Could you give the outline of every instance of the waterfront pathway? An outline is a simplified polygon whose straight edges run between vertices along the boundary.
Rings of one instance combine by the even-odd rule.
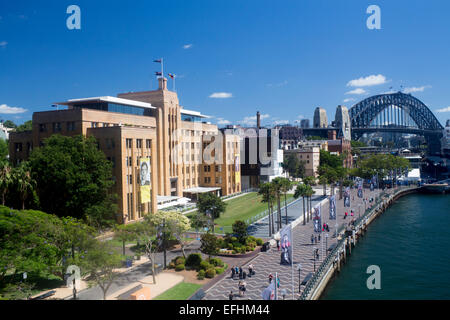
[[[351,189],[351,208],[343,208],[343,199],[339,200],[339,194],[336,195],[337,220],[330,220],[329,219],[329,205],[327,200],[321,203],[322,223],[329,223],[330,231],[321,233],[321,241],[316,244],[311,244],[311,235],[319,235],[313,232],[313,224],[311,220],[305,225],[301,223],[294,228],[292,233],[293,237],[293,258],[294,264],[293,273],[294,285],[292,286],[291,266],[281,265],[280,260],[281,251],[277,251],[276,247],[272,248],[267,252],[262,252],[256,256],[253,260],[241,267],[248,273],[248,266],[251,262],[257,275],[246,278],[247,289],[244,297],[239,297],[238,282],[240,281],[231,279],[231,273],[228,269],[228,275],[212,287],[208,289],[204,298],[206,300],[227,300],[231,290],[236,300],[262,300],[261,293],[269,285],[268,277],[270,273],[274,276],[277,272],[280,280],[279,299],[282,299],[282,292],[285,291],[285,299],[292,299],[292,287],[294,291],[294,298],[298,299],[300,295],[299,288],[299,272],[297,269],[298,264],[301,263],[301,280],[303,280],[307,274],[314,272],[314,263],[316,270],[323,260],[322,248],[326,252],[325,245],[329,247],[337,241],[333,236],[335,233],[335,226],[337,221],[338,225],[347,224],[351,221],[350,210],[355,211],[354,219],[358,218],[359,213],[364,214],[365,206],[363,199],[357,198],[357,189]],[[381,192],[376,189],[372,192],[368,189],[364,189],[364,198],[374,198]],[[313,252],[317,247],[319,250],[319,260],[314,261]],[[344,213],[348,211],[348,217],[344,220]],[[328,234],[328,240],[324,237]],[[304,286],[300,288],[303,290]]]

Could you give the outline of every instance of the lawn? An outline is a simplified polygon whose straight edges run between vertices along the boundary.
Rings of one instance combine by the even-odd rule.
[[[203,286],[199,284],[188,283],[184,282],[181,282],[175,286],[156,297],[152,300],[186,300],[192,295],[200,288]]]
[[[224,202],[227,203],[226,210],[219,218],[215,220],[216,227],[217,233],[219,228],[223,227],[223,232],[231,232],[231,226],[236,220],[240,220],[244,221],[253,217],[267,209],[267,203],[261,202],[262,196],[255,192],[253,192]],[[293,198],[293,194],[287,194],[287,199],[288,203]],[[284,194],[282,197],[281,206],[284,206]],[[196,213],[190,213],[188,217],[192,216]]]

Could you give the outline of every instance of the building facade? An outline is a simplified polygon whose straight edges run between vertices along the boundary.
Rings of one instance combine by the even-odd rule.
[[[159,89],[150,91],[124,93],[114,97],[102,97],[68,100],[57,104],[67,106],[68,109],[33,113],[33,131],[10,134],[10,158],[15,163],[26,160],[33,149],[44,144],[44,140],[54,134],[73,136],[77,135],[94,136],[97,140],[100,148],[113,165],[114,193],[118,194],[118,221],[130,222],[141,219],[145,213],[158,211],[158,203],[166,202],[186,197],[195,200],[200,193],[213,192],[219,195],[228,195],[241,191],[240,169],[235,163],[240,151],[240,138],[233,135],[223,135],[216,126],[206,121],[208,117],[196,111],[187,110],[180,106],[177,93],[167,90],[167,80],[159,77]]]

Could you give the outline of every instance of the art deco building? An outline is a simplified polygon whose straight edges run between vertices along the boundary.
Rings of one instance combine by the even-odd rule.
[[[200,193],[213,192],[219,195],[227,195],[240,192],[241,187],[239,162],[240,140],[237,136],[220,132],[216,126],[206,121],[208,117],[196,111],[187,110],[180,106],[177,93],[167,89],[167,79],[159,77],[159,89],[150,91],[124,93],[114,97],[100,97],[68,100],[56,104],[68,107],[66,109],[33,113],[33,131],[10,134],[10,157],[14,164],[27,159],[32,149],[43,145],[45,139],[54,134],[94,136],[98,141],[99,147],[113,164],[113,178],[116,182],[113,191],[119,195],[118,221],[128,222],[140,219],[143,215],[186,198],[196,200]]]
[[[326,113],[325,109],[321,108],[322,107],[318,107],[315,109],[313,123],[314,128],[327,128],[328,124],[327,116]]]

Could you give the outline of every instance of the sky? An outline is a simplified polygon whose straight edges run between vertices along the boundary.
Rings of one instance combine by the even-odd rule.
[[[211,122],[221,125],[230,124],[253,125],[256,111],[261,111],[264,125],[292,123],[304,118],[312,119],[315,107],[325,107],[329,121],[333,120],[337,105],[351,106],[372,95],[401,90],[417,97],[432,110],[442,125],[450,116],[450,18],[450,1],[444,0],[370,0],[325,1],[321,0],[175,0],[153,1],[59,0],[25,1],[0,1],[0,119],[9,119],[19,124],[31,119],[33,112],[51,110],[52,103],[78,98],[115,95],[123,92],[153,90],[157,88],[156,72],[161,67],[152,60],[163,58],[166,77],[168,72],[176,74],[176,88],[181,106],[212,116]],[[66,23],[71,14],[66,11],[70,5],[78,5],[81,13],[81,29],[69,30]],[[370,4],[380,7],[381,29],[369,29],[366,22],[371,15],[366,12]],[[169,90],[174,85],[169,78]]]

